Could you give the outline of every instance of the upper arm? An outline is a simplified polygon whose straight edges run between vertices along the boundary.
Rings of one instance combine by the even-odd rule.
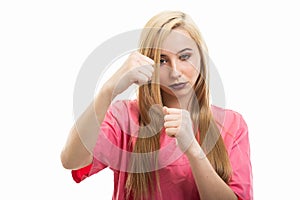
[[[128,149],[128,140],[130,137],[127,131],[126,133],[129,122],[127,107],[122,102],[118,102],[109,108],[101,125],[99,131],[96,143],[91,156],[87,159],[85,165],[80,169],[72,171],[73,178],[76,182],[80,182],[85,178],[90,176],[98,172],[107,167],[110,167],[117,170],[125,167],[128,160],[128,153],[126,153]]]
[[[252,178],[252,168],[250,154],[250,147],[248,131],[248,127],[245,121],[241,115],[240,120],[239,126],[234,136],[232,145],[231,149],[229,153],[229,157],[232,167],[232,176],[229,185],[239,198],[240,199],[253,199]]]

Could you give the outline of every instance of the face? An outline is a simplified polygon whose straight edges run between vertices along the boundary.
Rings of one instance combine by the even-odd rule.
[[[194,85],[199,74],[200,68],[200,54],[197,46],[194,40],[190,36],[187,31],[180,28],[173,29],[164,41],[162,45],[161,53],[160,68],[160,80],[162,95],[169,98],[175,97],[179,98],[187,96],[193,91],[192,89]]]

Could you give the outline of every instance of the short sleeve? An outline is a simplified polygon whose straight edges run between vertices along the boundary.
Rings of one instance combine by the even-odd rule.
[[[98,161],[94,158],[92,163],[82,168],[74,170],[71,171],[72,176],[73,180],[77,183],[79,183],[85,179],[86,178],[94,174],[95,174],[103,169],[107,167],[107,166],[99,161]]]
[[[229,185],[238,197],[239,200],[253,200],[252,177],[252,169],[250,157],[250,148],[248,132],[248,128],[246,123],[242,116],[239,115],[240,119],[239,127],[234,135],[232,147],[229,153],[229,157],[232,167],[232,176]]]
[[[87,166],[83,167],[79,169],[73,170],[71,172],[73,180],[77,183],[79,183],[85,179],[97,173],[110,165],[114,161],[120,156],[116,155],[120,152],[118,146],[120,146],[121,141],[121,131],[118,123],[115,116],[118,116],[118,112],[122,110],[123,113],[125,111],[120,108],[120,102],[118,106],[114,104],[110,106],[100,127],[98,136],[96,144],[93,151],[93,159],[92,163]]]

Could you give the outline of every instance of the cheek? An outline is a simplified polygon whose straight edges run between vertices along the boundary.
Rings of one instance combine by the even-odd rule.
[[[170,82],[168,82],[168,77],[169,75],[165,72],[160,72],[159,77],[160,87],[162,90],[163,91],[168,93],[169,89],[168,91],[168,84],[169,86]]]
[[[184,69],[184,72],[185,76],[189,78],[191,82],[197,81],[195,80],[197,79],[199,72],[201,70],[192,65],[188,65],[190,66],[186,66]]]
[[[165,70],[160,70],[159,75],[160,84],[164,84],[168,78],[168,76],[169,76],[167,71]]]
[[[194,59],[192,60],[187,64],[189,65],[184,68],[185,70],[185,75],[189,77],[193,82],[196,81],[197,78],[200,72],[200,60],[198,59]]]

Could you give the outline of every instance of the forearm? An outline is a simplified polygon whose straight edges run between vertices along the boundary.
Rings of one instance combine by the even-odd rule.
[[[92,160],[92,152],[98,137],[99,129],[100,125],[105,117],[105,114],[113,98],[112,91],[109,86],[104,86],[100,91],[93,101],[83,113],[77,120],[71,129],[66,143],[64,148],[61,153],[61,161],[64,167],[68,169],[75,169],[88,165]]]
[[[186,154],[189,160],[192,172],[199,192],[201,200],[237,200],[236,196],[229,186],[219,177],[212,166],[199,145],[196,140],[195,140],[189,148]]]
[[[146,84],[151,78],[154,71],[153,65],[155,64],[153,60],[137,52],[130,53],[130,55],[120,68],[110,78],[104,85],[94,100],[76,122],[71,130],[64,149],[61,154],[61,160],[64,167],[68,169],[73,169],[82,167],[92,162],[92,152],[96,143],[100,127],[106,114],[107,110],[115,96],[123,92],[134,83],[139,84]]]

